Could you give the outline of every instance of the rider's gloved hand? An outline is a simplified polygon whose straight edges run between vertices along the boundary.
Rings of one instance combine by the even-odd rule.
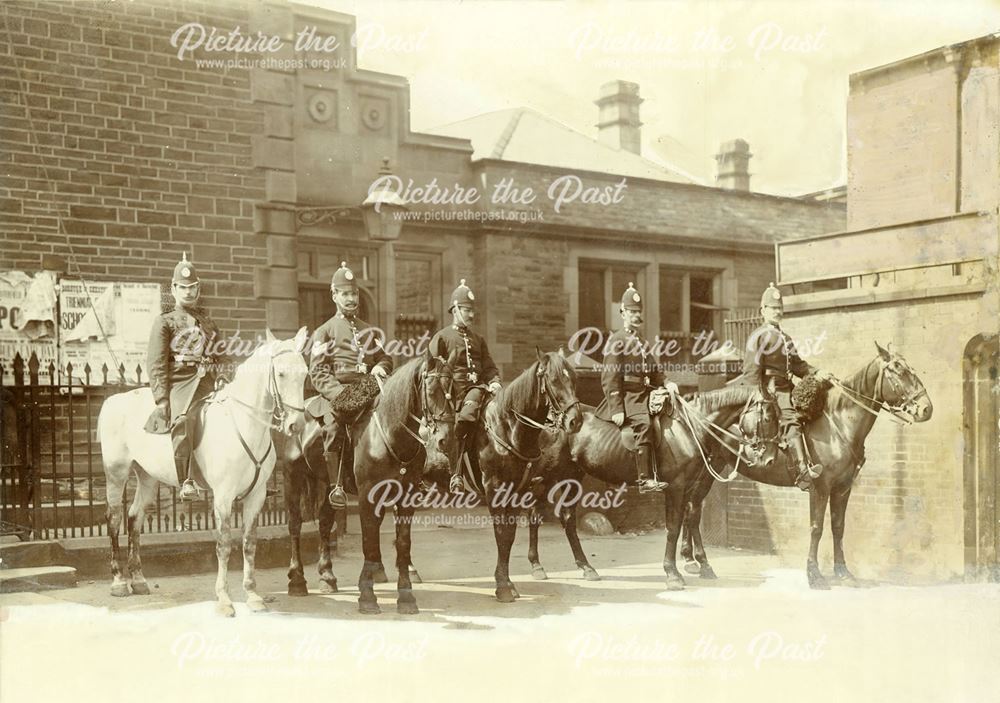
[[[679,391],[677,384],[671,381],[664,381],[663,387],[667,390],[669,394],[674,395],[678,395]]]
[[[383,381],[388,377],[388,373],[384,367],[380,365],[375,365],[371,370],[371,375],[375,376],[377,380]]]
[[[612,415],[612,420],[616,426],[620,427],[624,424],[625,417],[624,413],[619,412]]]
[[[816,374],[816,378],[821,381],[830,381],[835,379],[834,375],[830,372],[826,370],[817,370]]]
[[[497,380],[495,380],[488,385],[488,390],[491,394],[496,395],[501,389],[501,383]]]

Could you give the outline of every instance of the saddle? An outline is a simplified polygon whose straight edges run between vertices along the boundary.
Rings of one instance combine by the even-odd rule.
[[[354,495],[358,493],[357,481],[354,470],[354,431],[364,427],[370,419],[380,399],[378,384],[373,377],[367,376],[355,383],[348,385],[331,401],[320,395],[309,398],[304,405],[307,416],[326,429],[322,435],[324,452],[331,452],[339,454],[340,477],[345,491]]]

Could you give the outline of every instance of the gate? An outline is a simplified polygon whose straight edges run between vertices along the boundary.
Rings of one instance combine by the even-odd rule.
[[[126,378],[124,365],[114,372],[105,365],[95,374],[88,363],[81,370],[70,364],[59,370],[53,362],[43,369],[34,353],[26,363],[18,354],[10,365],[0,364],[0,390],[3,402],[0,432],[2,451],[0,458],[0,523],[3,532],[25,540],[106,536],[106,485],[96,427],[101,406],[107,397],[142,385],[109,382],[109,375]],[[211,499],[190,503],[177,502],[175,487],[158,485],[154,507],[146,516],[145,533],[215,529]],[[287,521],[282,496],[268,498],[258,520],[259,525],[283,524]],[[134,495],[135,478],[130,478],[124,497],[126,508]],[[138,366],[129,375],[141,380],[143,370]],[[236,528],[242,522],[237,511],[234,515]],[[280,465],[270,480],[274,482],[279,475]]]

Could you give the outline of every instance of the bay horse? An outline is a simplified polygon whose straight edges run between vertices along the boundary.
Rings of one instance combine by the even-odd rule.
[[[834,554],[834,579],[845,585],[856,585],[858,581],[847,567],[843,547],[846,511],[853,484],[865,460],[864,443],[882,409],[907,423],[930,420],[933,412],[932,402],[921,380],[898,353],[885,349],[876,342],[877,356],[844,381],[836,383],[827,395],[823,412],[804,427],[811,456],[825,468],[809,492],[810,512],[810,545],[806,568],[809,586],[814,589],[828,589],[830,585],[818,567],[818,549],[828,504],[830,509]],[[711,475],[701,474],[693,483],[686,498],[685,532],[682,554],[687,559],[686,570],[706,578],[716,578],[702,544],[700,525],[703,503],[713,483]],[[737,464],[739,473],[755,481],[777,486],[794,486],[794,480],[785,467],[785,457],[778,453],[769,467],[764,462]],[[713,451],[729,453],[715,438]],[[777,435],[777,428],[773,424],[764,434]]]
[[[667,590],[683,590],[685,582],[676,565],[676,555],[684,511],[684,500],[688,487],[703,469],[702,448],[708,434],[708,422],[726,426],[734,422],[757,392],[751,386],[736,385],[725,388],[694,394],[689,402],[700,419],[690,425],[682,421],[676,405],[672,417],[660,417],[660,441],[655,449],[658,477],[669,484],[663,491],[666,541],[663,563]],[[634,483],[636,477],[632,453],[624,446],[618,426],[596,417],[594,408],[585,405],[583,425],[578,434],[551,433],[545,442],[542,460],[543,488],[548,489],[563,481],[579,481],[587,474],[609,484],[621,486]],[[568,503],[557,512],[577,564],[586,580],[600,580],[600,576],[589,562],[582,548],[576,528],[576,503]],[[538,512],[534,509],[529,522],[530,540],[528,556],[534,579],[546,579],[547,575],[539,560],[538,547]]]
[[[576,374],[561,350],[542,354],[536,347],[537,360],[497,394],[486,406],[482,426],[475,436],[475,448],[482,473],[487,505],[490,512],[498,554],[495,572],[496,598],[503,603],[513,602],[519,595],[509,576],[510,552],[516,536],[517,517],[526,506],[522,501],[533,494],[529,486],[541,477],[538,461],[542,454],[539,441],[547,417],[567,436],[578,432],[581,426],[580,402],[576,395]]]
[[[372,584],[387,581],[382,563],[379,531],[386,506],[372,499],[398,488],[401,494],[411,490],[420,482],[423,471],[444,471],[449,465],[455,449],[452,434],[453,417],[451,396],[453,360],[427,350],[394,371],[385,381],[377,403],[367,420],[354,427],[354,470],[358,491],[358,506],[361,522],[364,563],[359,580],[359,611],[368,615],[380,612]],[[337,592],[337,579],[333,572],[330,548],[330,535],[334,520],[334,512],[327,498],[331,485],[322,455],[322,426],[313,418],[307,417],[301,436],[286,445],[285,494],[291,544],[288,590],[290,595],[308,595],[301,556],[300,539],[303,501],[317,515],[319,532],[319,574],[328,592]],[[412,581],[421,579],[411,564],[410,539],[413,510],[401,504],[394,506],[398,576],[398,611],[409,615],[419,611],[412,591]]]
[[[243,586],[251,613],[268,609],[255,587],[256,519],[266,498],[266,485],[277,461],[270,430],[278,429],[289,436],[299,431],[303,422],[303,390],[307,369],[300,352],[306,340],[306,328],[302,327],[294,339],[279,342],[268,330],[266,343],[259,346],[248,359],[237,367],[232,382],[209,399],[200,411],[202,433],[191,451],[203,478],[212,492],[216,529],[217,578],[215,587],[218,613],[230,617],[236,615],[227,587],[233,503],[238,499],[242,502],[244,575]],[[146,511],[152,508],[158,483],[178,487],[170,434],[145,433],[143,424],[154,408],[151,390],[147,386],[111,396],[103,403],[98,420],[98,433],[107,485],[107,525],[111,544],[112,596],[149,595],[149,586],[141,570],[140,535]],[[128,563],[121,566],[118,534],[123,518],[123,493],[130,474],[134,470],[138,484],[127,516]]]

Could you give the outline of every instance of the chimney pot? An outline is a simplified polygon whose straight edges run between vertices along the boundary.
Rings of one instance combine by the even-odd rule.
[[[750,174],[748,168],[749,161],[752,155],[749,149],[749,145],[744,139],[737,139],[724,142],[720,145],[719,153],[715,155],[717,166],[716,186],[720,188],[746,192],[750,192]]]
[[[599,141],[610,146],[637,154],[641,152],[641,123],[639,117],[639,106],[643,100],[639,95],[639,84],[622,80],[615,80],[603,84],[599,91],[599,97],[595,102],[599,109],[598,133]]]

